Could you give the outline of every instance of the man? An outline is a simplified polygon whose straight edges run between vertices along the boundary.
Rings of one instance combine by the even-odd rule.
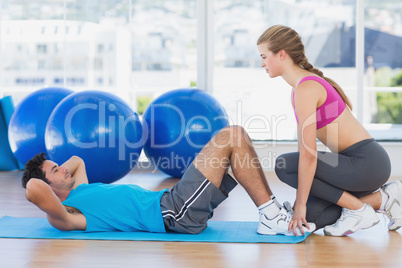
[[[261,213],[257,231],[259,234],[274,235],[278,234],[295,235],[287,230],[292,215],[276,201],[267,183],[250,138],[242,127],[232,126],[223,129],[213,137],[197,156],[178,183],[169,190],[155,191],[150,191],[135,185],[118,185],[97,183],[89,184],[83,160],[75,155],[60,166],[53,162],[46,159],[45,154],[37,155],[27,163],[22,180],[23,187],[26,188],[26,198],[46,213],[50,224],[60,230],[105,231],[139,231],[160,232],[199,233],[207,227],[207,220],[211,218],[214,209],[224,200],[228,197],[228,193],[239,183],[243,186]],[[315,228],[314,223],[309,226],[300,226],[296,235],[302,235],[307,231],[312,232]],[[227,173],[230,166],[237,181]]]

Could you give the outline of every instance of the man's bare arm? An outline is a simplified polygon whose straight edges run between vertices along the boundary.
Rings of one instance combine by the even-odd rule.
[[[26,198],[37,206],[43,211],[47,214],[47,217],[50,224],[57,229],[66,231],[71,230],[86,230],[86,222],[85,217],[81,214],[71,214],[67,212],[64,206],[58,198],[54,193],[48,184],[41,180],[32,178],[27,184],[26,191]]]
[[[76,181],[75,186],[76,186],[83,183],[88,183],[88,180],[84,161],[79,157],[77,156],[72,156],[71,158],[61,165],[61,166],[66,167],[71,175]]]

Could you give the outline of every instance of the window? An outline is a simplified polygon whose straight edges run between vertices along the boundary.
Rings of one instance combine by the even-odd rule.
[[[54,35],[54,31],[50,27],[49,23],[54,20],[63,20],[63,10],[59,1],[54,1],[41,0],[37,1],[14,1],[2,2],[0,14],[1,14],[0,47],[0,96],[12,94],[15,98],[15,104],[23,97],[23,95],[40,88],[44,86],[48,83],[53,84],[54,77],[48,79],[49,75],[54,70],[49,71],[48,63],[53,61],[50,57],[52,46],[56,43],[60,43],[60,39],[47,37]]]
[[[94,70],[102,70],[103,68],[103,63],[102,58],[95,58],[94,61]]]
[[[46,61],[44,60],[38,60],[38,68],[37,66],[38,70],[45,70],[46,68]]]
[[[366,74],[366,85],[364,93],[365,101],[364,105],[365,123],[369,124],[373,130],[381,132],[384,139],[401,139],[402,127],[402,32],[401,24],[402,13],[402,6],[394,0],[381,1],[365,0],[365,51],[364,55]]]
[[[131,63],[130,88],[132,88],[137,96],[146,95],[155,97],[162,93],[173,89],[190,87],[191,81],[195,81],[197,76],[196,41],[197,32],[196,15],[196,0],[184,1],[163,1],[152,3],[152,1],[143,0],[137,2],[132,6],[131,17]]]
[[[38,44],[37,47],[37,53],[40,54],[46,54],[47,52],[47,45],[45,44]]]
[[[97,52],[98,54],[102,54],[104,50],[104,48],[103,44],[98,44],[97,47]]]
[[[149,96],[153,98],[169,90],[194,86],[210,91],[225,107],[232,123],[244,125],[254,140],[294,140],[296,136],[296,123],[290,101],[290,87],[281,79],[270,79],[261,68],[256,42],[260,34],[269,26],[275,24],[285,24],[296,29],[302,36],[310,62],[340,84],[351,99],[359,119],[381,139],[402,139],[402,88],[401,76],[402,64],[402,8],[398,1],[392,0],[312,0],[300,1],[278,0],[233,1],[193,0],[169,0],[165,1],[147,0],[80,0],[60,1],[38,0],[20,0],[1,5],[0,60],[0,96],[18,91],[28,93],[44,86],[63,86],[74,90],[95,89],[113,92],[128,100],[135,110],[137,103],[136,96]],[[200,17],[206,17],[207,13],[213,15],[204,30],[213,41],[207,42],[198,35],[202,30]],[[362,28],[364,33],[364,43],[358,47],[362,39],[356,37]],[[364,50],[364,57],[356,63],[356,53]],[[207,51],[203,54],[209,61],[197,57],[197,51]],[[364,11],[364,20],[360,22],[356,13]],[[212,71],[211,79],[200,74]],[[205,3],[209,4],[210,9],[200,8]],[[396,129],[395,134],[389,135],[391,129]]]
[[[297,136],[296,121],[290,102],[291,87],[280,78],[271,79],[260,66],[260,58],[256,44],[258,37],[269,25],[282,24],[292,27],[300,34],[305,45],[306,55],[311,63],[323,71],[325,75],[339,82],[346,92],[355,101],[351,88],[355,88],[356,74],[354,60],[347,55],[355,50],[355,44],[351,41],[346,48],[344,44],[347,37],[354,36],[351,32],[355,25],[355,5],[353,1],[344,4],[340,1],[248,1],[222,2],[214,5],[214,30],[215,34],[214,57],[213,93],[225,107],[233,123],[243,125],[247,130],[252,138],[256,140],[294,140]]]

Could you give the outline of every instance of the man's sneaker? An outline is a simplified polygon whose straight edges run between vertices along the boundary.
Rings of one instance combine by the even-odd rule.
[[[289,224],[292,218],[286,210],[282,207],[277,215],[271,219],[267,217],[264,213],[260,213],[260,219],[258,228],[257,233],[265,235],[274,235],[281,234],[289,236],[293,236],[294,234],[293,232],[289,233],[288,230]],[[303,226],[305,232],[313,232],[315,229],[315,224],[309,222],[310,230]],[[297,235],[299,236],[303,235],[299,228],[297,230]]]
[[[291,203],[289,201],[285,201],[283,204],[283,208],[288,212],[291,217],[293,217],[293,209]]]
[[[402,224],[402,182],[399,180],[388,183],[382,187],[383,190],[389,197],[385,205],[385,214],[389,217],[390,221],[388,228],[389,230],[394,231],[400,228]]]
[[[370,205],[366,204],[365,203],[363,211],[358,211],[345,208],[342,209],[342,213],[340,217],[335,224],[326,226],[324,227],[324,231],[325,235],[334,236],[345,236],[353,233],[361,229],[366,229],[371,227],[375,225],[380,221],[374,210]]]

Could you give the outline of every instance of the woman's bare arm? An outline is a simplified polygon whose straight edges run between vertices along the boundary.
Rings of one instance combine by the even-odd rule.
[[[289,226],[289,230],[292,229],[296,233],[297,226],[303,232],[302,224],[304,224],[309,228],[306,218],[306,204],[311,188],[317,164],[317,146],[316,141],[317,137],[316,132],[316,108],[319,101],[320,89],[318,86],[307,81],[299,85],[295,93],[296,111],[299,120],[298,125],[298,143],[299,155],[298,178],[298,185],[294,207],[294,211],[293,218]]]

